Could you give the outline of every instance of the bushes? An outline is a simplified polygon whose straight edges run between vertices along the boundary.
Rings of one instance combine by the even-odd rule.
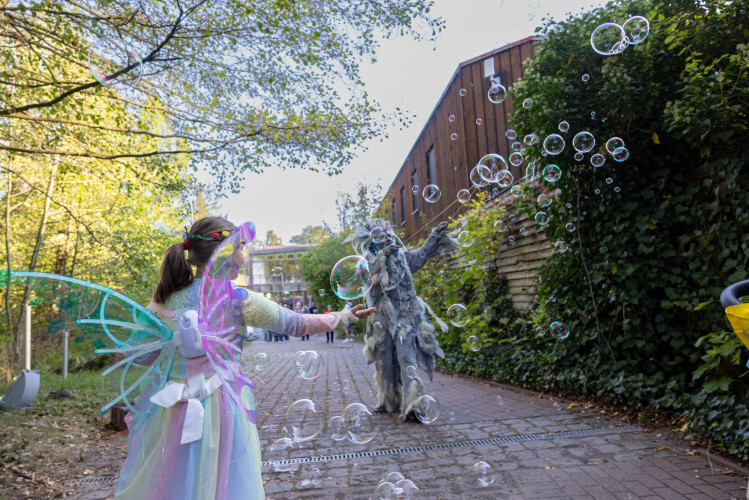
[[[745,125],[748,81],[746,19],[741,6],[725,1],[692,2],[634,1],[611,3],[606,8],[542,28],[536,58],[528,64],[526,76],[512,89],[515,95],[514,125],[520,136],[533,132],[545,138],[563,119],[571,124],[564,151],[551,159],[542,155],[542,143],[528,147],[528,155],[543,166],[553,162],[562,168],[562,179],[548,187],[557,188],[546,233],[551,241],[566,240],[571,246],[566,254],[553,253],[542,270],[537,303],[529,318],[517,317],[505,300],[490,303],[499,322],[475,322],[483,337],[490,340],[479,353],[450,351],[445,367],[540,389],[571,390],[630,407],[655,406],[684,414],[693,430],[724,444],[727,450],[744,459],[749,458],[747,415],[749,384],[743,367],[748,357],[733,333],[721,331],[729,325],[717,300],[723,287],[746,277],[749,260],[749,214],[748,140]],[[622,20],[638,14],[652,21],[649,38],[616,56],[599,56],[589,46],[590,33],[602,22]],[[482,307],[492,282],[488,275],[471,282],[476,295],[463,294],[475,315]],[[571,146],[573,134],[586,130],[596,136],[596,146],[579,163]],[[532,336],[534,326],[546,327],[557,319],[564,322],[572,334],[563,341]],[[610,137],[622,137],[631,155],[627,161],[618,164],[604,148]],[[533,195],[515,205],[532,216],[538,210]],[[603,153],[607,163],[597,169],[588,162],[592,153]],[[439,340],[453,347],[456,331]],[[528,110],[518,104],[529,96],[535,104]],[[496,244],[496,237],[477,233],[478,237]],[[577,228],[570,234],[564,226],[571,221]]]

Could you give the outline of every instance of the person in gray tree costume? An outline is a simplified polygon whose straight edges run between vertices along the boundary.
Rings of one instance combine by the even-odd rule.
[[[426,264],[427,260],[443,252],[457,249],[458,243],[445,233],[447,222],[443,222],[433,229],[423,246],[415,250],[406,250],[387,221],[375,219],[356,229],[346,240],[351,243],[357,253],[369,261],[373,286],[366,296],[367,307],[376,307],[376,313],[368,318],[363,353],[368,364],[375,363],[375,379],[378,390],[378,405],[375,411],[392,413],[400,410],[399,420],[413,419],[413,411],[417,401],[424,393],[419,371],[411,378],[405,374],[408,366],[419,367],[431,380],[436,356],[445,357],[435,337],[435,327],[427,315],[431,315],[434,322],[443,331],[447,331],[447,325],[435,315],[426,303],[415,292],[412,275]],[[370,236],[371,229],[378,227],[385,231],[377,243]]]

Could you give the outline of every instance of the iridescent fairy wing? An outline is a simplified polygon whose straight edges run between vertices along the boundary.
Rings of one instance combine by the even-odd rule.
[[[106,390],[109,401],[101,408],[102,414],[113,406],[121,403],[132,411],[136,423],[142,421],[141,417],[149,414],[153,407],[149,400],[140,396],[154,393],[166,385],[173,363],[175,348],[172,338],[173,332],[154,313],[123,294],[101,285],[70,277],[45,273],[22,271],[0,272],[0,288],[10,283],[13,288],[12,292],[20,295],[25,287],[29,287],[32,295],[31,305],[35,307],[37,316],[42,314],[50,319],[47,330],[51,335],[65,330],[69,331],[73,342],[71,349],[72,355],[88,361],[87,365],[103,366],[102,376],[111,375],[99,387]]]
[[[241,373],[239,360],[241,350],[230,341],[237,335],[243,335],[245,330],[239,302],[247,298],[247,291],[238,286],[245,276],[242,271],[248,259],[243,249],[255,238],[255,225],[251,222],[245,222],[221,242],[206,266],[198,294],[198,315],[204,350],[214,370],[221,378],[225,388],[235,402],[246,414],[251,422],[255,423],[254,409],[252,405],[251,389],[255,384]]]

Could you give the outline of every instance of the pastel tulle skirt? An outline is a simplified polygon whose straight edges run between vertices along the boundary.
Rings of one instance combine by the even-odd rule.
[[[224,499],[261,500],[265,498],[261,474],[261,455],[256,426],[250,422],[242,411],[237,409],[230,397],[220,387],[202,402],[204,409],[203,433],[201,439],[185,444],[180,444],[187,405],[183,402],[168,408],[157,406],[142,424],[132,426],[127,443],[127,458],[121,471],[116,491],[116,498],[141,500],[158,499],[186,500],[191,499]]]

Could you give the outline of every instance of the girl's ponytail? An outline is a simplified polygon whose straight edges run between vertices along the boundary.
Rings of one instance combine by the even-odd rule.
[[[169,247],[165,252],[161,267],[160,277],[160,281],[154,292],[153,299],[157,304],[163,304],[169,295],[177,291],[192,285],[194,278],[192,267],[185,256],[187,246],[185,242],[180,242]]]

